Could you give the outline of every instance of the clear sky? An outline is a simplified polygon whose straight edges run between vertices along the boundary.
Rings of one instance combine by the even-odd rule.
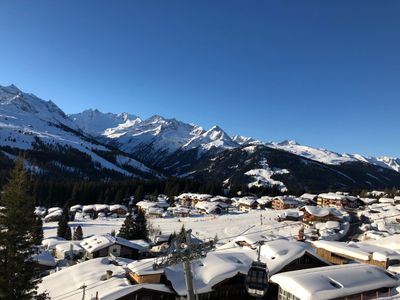
[[[230,134],[241,134],[267,141],[294,139],[301,143],[337,151],[366,154],[400,156],[400,1],[339,0],[335,1],[261,1],[207,0],[78,1],[28,1],[2,0],[0,6],[0,85],[7,85],[13,83],[23,90],[54,101],[68,114],[95,107],[104,112],[129,112],[145,118],[157,114],[199,124],[207,129],[217,123]]]

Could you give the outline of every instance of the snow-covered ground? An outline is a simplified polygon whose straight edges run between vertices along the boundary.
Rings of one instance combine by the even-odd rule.
[[[238,213],[223,215],[203,215],[181,218],[174,217],[172,218],[152,218],[147,220],[157,233],[168,234],[179,231],[183,225],[188,229],[192,229],[193,234],[201,239],[214,238],[217,234],[219,241],[228,242],[231,237],[235,237],[248,229],[247,234],[254,232],[262,232],[266,234],[273,234],[285,236],[296,236],[301,226],[301,222],[277,222],[278,216],[286,211],[284,210],[254,210],[247,213]],[[84,237],[97,234],[111,233],[112,229],[118,232],[123,222],[124,218],[99,218],[94,220],[88,219],[82,219],[78,217],[75,221],[69,222],[70,226],[74,228],[81,224]],[[57,222],[44,223],[43,229],[45,238],[57,236]],[[261,225],[261,216],[262,220],[263,225]]]

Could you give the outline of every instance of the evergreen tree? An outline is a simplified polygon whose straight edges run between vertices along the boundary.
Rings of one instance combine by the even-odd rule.
[[[148,239],[148,235],[147,222],[145,215],[142,210],[138,210],[136,217],[134,221],[134,226],[135,238],[131,238],[134,239]]]
[[[69,226],[68,225],[69,217],[68,208],[65,206],[62,213],[61,217],[58,223],[57,236],[66,239]]]
[[[130,240],[136,239],[135,222],[133,218],[132,213],[129,213],[121,227],[121,228],[118,234],[118,237],[124,238]]]
[[[35,219],[32,230],[32,240],[35,245],[41,245],[42,241],[44,237],[43,230],[43,223],[40,217],[35,217]]]
[[[66,240],[71,240],[72,238],[72,234],[71,229],[68,225],[65,237]]]
[[[82,240],[83,238],[83,231],[81,225],[77,225],[79,226],[75,229],[73,237],[73,240]]]
[[[135,203],[136,203],[143,200],[144,196],[144,191],[143,186],[141,183],[137,188],[135,192],[134,197]]]
[[[114,237],[116,236],[116,234],[115,229],[112,229],[111,233],[109,234]]]
[[[37,284],[39,280],[34,278],[35,270],[35,263],[30,259],[34,251],[33,230],[35,224],[34,207],[34,200],[28,193],[28,180],[25,173],[22,159],[18,159],[12,172],[9,182],[4,186],[1,198],[0,205],[4,207],[0,216],[0,298],[6,300],[19,299],[19,300],[44,298],[46,295],[37,295]]]

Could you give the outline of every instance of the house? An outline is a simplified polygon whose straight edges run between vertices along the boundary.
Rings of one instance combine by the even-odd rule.
[[[61,208],[57,207],[55,208],[50,208],[48,209],[48,213],[44,218],[44,222],[56,222],[60,220],[62,215],[63,211]]]
[[[154,201],[144,200],[142,201],[141,201],[136,204],[138,208],[146,214],[156,216],[162,216],[163,213],[167,210],[169,206],[168,202],[167,202],[163,200],[159,201]]]
[[[249,197],[245,196],[247,197],[243,197],[238,200],[237,203],[239,210],[244,211],[249,211],[252,209],[256,209],[258,204],[257,202],[257,198],[253,197]]]
[[[111,215],[114,215],[118,217],[125,217],[128,212],[127,206],[119,204],[113,204],[115,205],[110,205],[109,210]]]
[[[119,237],[114,237],[108,234],[103,235],[95,235],[91,237],[85,239],[79,244],[85,251],[84,257],[87,259],[91,259],[99,257],[106,257],[110,255],[132,259],[137,259],[144,255],[143,253],[148,251],[144,247],[138,244]]]
[[[105,204],[94,204],[94,208],[96,212],[99,216],[107,216],[109,213],[109,206]]]
[[[324,194],[319,194],[317,198],[317,205],[320,207],[330,207],[343,208],[347,202],[346,196],[334,193],[322,193]]]
[[[169,213],[176,217],[186,217],[190,216],[190,210],[186,207],[178,206],[174,206],[176,207],[169,207],[167,210]]]
[[[363,197],[365,198],[359,198],[359,199],[362,203],[364,205],[371,205],[378,202],[378,199],[374,198],[367,198]]]
[[[348,265],[332,266],[308,269],[304,269],[290,272],[280,273],[272,276],[270,280],[279,286],[278,295],[277,300],[290,300],[294,299],[307,300],[340,299],[372,299],[389,296],[391,295],[391,289],[399,285],[399,279],[385,270],[381,268],[374,266],[362,264],[352,264]]]
[[[96,209],[95,205],[86,205],[82,207],[82,214],[86,216],[88,216],[92,218],[94,217],[96,213]]]
[[[229,210],[228,209],[229,206],[223,202],[217,202],[201,201],[203,202],[198,202],[195,206],[195,207],[200,213],[205,214],[220,214],[225,213]]]
[[[86,299],[119,300],[142,299],[157,300],[155,299],[175,300],[175,292],[170,288],[163,284],[135,284],[134,286],[126,275],[126,264],[133,261],[127,260],[122,260],[112,261],[107,258],[102,257],[83,262],[58,271],[42,278],[42,282],[38,284],[38,292],[41,293],[46,291],[51,299],[57,299],[62,295],[62,300],[74,300],[82,298],[82,291],[81,287],[83,283],[86,285],[85,291]]]
[[[292,196],[277,196],[279,197],[275,197],[272,202],[272,208],[278,210],[294,208],[297,208],[301,203],[296,197]]]
[[[320,240],[313,242],[313,247],[315,247],[318,254],[325,259],[333,264],[347,264],[353,262],[358,262],[378,266],[386,269],[389,267],[400,263],[400,252],[393,250],[384,248],[376,245],[374,246],[362,243],[353,243],[349,244],[342,242]]]
[[[257,199],[257,208],[260,209],[271,208],[272,206],[273,197],[265,196],[260,197],[262,198]]]
[[[181,205],[189,207],[194,207],[198,202],[203,201],[208,201],[212,196],[208,194],[187,193],[186,193],[183,193],[176,197],[176,198],[179,202]]]
[[[49,251],[44,250],[40,250],[39,252],[35,254],[31,257],[33,262],[35,262],[35,271],[39,273],[40,274],[47,274],[49,270],[56,268],[57,264],[58,264],[54,257],[53,257]]]
[[[300,200],[301,200],[307,205],[314,205],[316,204],[318,195],[309,193],[304,193],[304,194],[300,196]]]
[[[61,241],[55,245],[55,247],[53,251],[53,255],[58,259],[71,259],[75,260],[83,257],[84,253],[84,249],[80,246],[80,242],[78,241]]]
[[[313,224],[317,222],[338,221],[340,220],[341,213],[334,208],[319,207],[313,206],[305,206],[299,209],[303,212],[303,221],[304,223]]]
[[[83,206],[78,204],[76,205],[74,205],[70,207],[70,211],[71,213],[82,212],[82,210]]]
[[[208,253],[206,257],[199,260],[191,261],[192,272],[197,275],[193,279],[193,283],[196,288],[196,293],[200,299],[244,299],[247,295],[244,284],[244,280],[251,264],[253,258],[242,251],[228,251],[214,252]],[[134,283],[149,284],[169,284],[175,293],[176,299],[180,299],[187,296],[187,292],[182,263],[174,265],[158,270],[153,270],[153,264],[154,260],[143,260],[140,262],[134,262],[128,265],[129,273],[129,277]]]

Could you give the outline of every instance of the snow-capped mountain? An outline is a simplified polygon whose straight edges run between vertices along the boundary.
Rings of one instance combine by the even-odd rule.
[[[71,115],[72,119],[78,121],[78,124],[82,130],[91,133],[95,136],[101,136],[106,137],[116,146],[124,151],[132,153],[148,162],[157,163],[165,157],[179,150],[185,151],[195,149],[199,150],[199,155],[203,154],[212,149],[224,150],[233,148],[239,145],[233,141],[230,136],[219,127],[215,126],[208,130],[205,130],[201,127],[193,124],[189,124],[173,119],[169,119],[156,115],[142,121],[139,117],[119,119],[119,115],[104,113],[97,111],[84,111],[83,113]],[[106,128],[100,120],[104,120],[109,121],[111,118],[112,127]]]
[[[93,169],[91,173],[95,173],[94,169],[106,169],[124,176],[132,176],[136,174],[152,173],[153,171],[140,162],[124,153],[116,151],[100,143],[82,131],[76,123],[51,101],[45,101],[32,94],[25,93],[12,85],[7,87],[0,86],[0,153],[8,157],[13,157],[23,149],[27,158],[31,156],[32,164],[41,165],[37,169],[44,173],[50,168],[65,171],[83,177],[88,177],[81,169],[79,163],[71,165],[72,159],[68,160],[68,156],[79,156],[90,164]],[[58,156],[52,155],[41,157],[38,152],[58,153]],[[114,161],[110,161],[112,155]]]
[[[85,132],[90,134],[94,136],[104,135],[108,135],[107,130],[120,126],[121,129],[130,127],[136,124],[141,122],[140,118],[134,115],[131,115],[127,113],[114,114],[112,113],[102,113],[96,109],[89,109],[77,114],[73,114],[69,116],[77,126]]]
[[[0,86],[0,162],[4,159],[11,159],[22,151],[29,162],[40,174],[68,174],[73,178],[112,178],[128,176],[153,177],[170,175],[208,180],[218,180],[227,184],[247,184],[251,187],[275,187],[280,190],[308,188],[316,190],[331,187],[338,188],[382,188],[400,184],[400,159],[387,157],[366,157],[355,154],[340,154],[329,150],[302,145],[294,141],[272,142],[265,143],[252,138],[237,135],[232,137],[217,125],[207,130],[199,126],[156,115],[146,119],[128,113],[114,114],[91,109],[68,116],[51,101],[45,101],[31,94],[25,93],[12,85],[7,87]]]

